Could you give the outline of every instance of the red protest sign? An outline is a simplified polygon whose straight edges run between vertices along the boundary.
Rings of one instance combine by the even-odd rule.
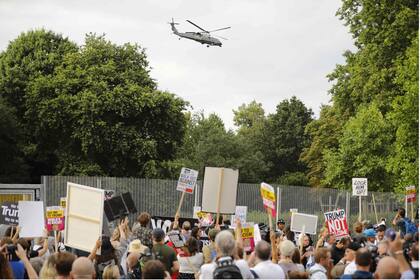
[[[406,187],[406,199],[408,203],[411,203],[416,201],[416,190],[415,186],[410,186]]]
[[[64,210],[62,207],[58,206],[52,206],[46,208],[46,226],[48,231],[58,230],[59,231],[64,230],[64,224],[65,226],[64,217]]]
[[[349,231],[347,222],[346,217],[345,210],[341,209],[337,210],[324,213],[324,215],[329,233],[334,234],[336,238],[340,238],[349,235]]]
[[[264,207],[267,209],[271,209],[271,213],[272,217],[276,217],[276,207],[275,202],[276,204],[276,199],[274,191],[274,189],[272,186],[265,183],[261,183],[260,190],[261,196],[263,200]]]

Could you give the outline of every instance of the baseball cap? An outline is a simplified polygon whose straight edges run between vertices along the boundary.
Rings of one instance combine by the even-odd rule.
[[[285,224],[285,223],[284,219],[279,219],[277,222],[277,224],[281,223],[279,224]]]
[[[360,248],[361,248],[360,244],[356,242],[352,242],[348,245],[348,249],[350,249],[354,251],[356,251]]]
[[[165,232],[160,228],[155,228],[152,232],[152,237],[156,240],[163,240],[165,236]]]
[[[368,228],[370,229],[366,229],[363,233],[363,235],[365,235],[367,237],[375,237],[376,235],[375,230],[372,228]]]

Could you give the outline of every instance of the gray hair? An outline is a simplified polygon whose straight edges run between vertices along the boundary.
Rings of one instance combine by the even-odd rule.
[[[234,255],[235,245],[235,241],[234,237],[231,232],[227,230],[224,230],[219,233],[216,236],[215,242],[215,246],[219,249],[221,254],[224,256],[232,256]]]
[[[271,245],[267,242],[263,240],[262,240],[258,242],[255,248],[255,253],[257,258],[263,261],[265,261],[269,259],[271,254]]]

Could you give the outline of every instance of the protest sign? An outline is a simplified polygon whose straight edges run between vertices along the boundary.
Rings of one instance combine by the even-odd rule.
[[[61,197],[60,200],[60,205],[64,210],[66,207],[66,197]]]
[[[406,187],[406,199],[408,203],[411,203],[416,201],[416,190],[415,186],[410,186]]]
[[[193,217],[194,219],[198,219],[199,218],[197,214],[197,213],[201,212],[201,206],[194,206],[193,209]]]
[[[262,240],[261,234],[260,231],[259,226],[258,224],[254,224],[254,244],[256,244],[260,241]]]
[[[169,231],[171,225],[174,220],[174,217],[153,216],[152,216],[151,221],[152,229],[159,228],[161,228],[165,233]],[[190,221],[191,226],[196,226],[198,225],[198,221],[197,219],[189,218],[179,218],[178,220],[180,227],[186,221]]]
[[[52,206],[50,207],[46,207],[46,227],[48,231],[59,231],[64,230],[64,222],[65,224],[64,215],[64,209],[60,206]]]
[[[254,223],[246,223],[242,225],[241,233],[243,241],[243,249],[246,251],[251,251],[253,250],[255,245],[254,240]]]
[[[30,238],[39,237],[43,236],[43,232],[45,224],[44,213],[44,206],[42,201],[18,201],[19,224],[20,230],[19,236],[23,238]]]
[[[198,171],[191,169],[183,167],[180,174],[177,185],[177,190],[180,191],[189,193],[193,193],[194,187],[195,187],[198,175]]]
[[[345,210],[341,209],[337,210],[324,213],[324,215],[326,222],[329,234],[332,234],[338,239],[342,237],[347,236],[349,235],[349,231],[346,217]]]
[[[352,195],[355,196],[367,196],[368,194],[368,183],[367,178],[352,178]]]
[[[268,210],[269,208],[272,217],[275,217],[276,215],[276,199],[274,191],[274,189],[272,186],[265,183],[261,183],[260,190],[263,201],[264,207]]]
[[[66,210],[67,216],[65,220],[65,237],[64,241],[65,245],[74,248],[85,251],[90,252],[98,239],[102,234],[102,229],[104,209],[104,190],[67,182],[67,201]]]
[[[241,222],[241,224],[245,224],[246,223],[247,211],[247,206],[236,206],[235,211],[235,215],[232,215],[231,220],[231,225],[234,227],[236,224],[236,219],[239,219]]]
[[[11,225],[18,225],[18,206],[16,203],[12,202],[5,202],[3,203],[2,203],[1,207],[0,224]]]
[[[104,190],[104,194],[105,200],[108,200],[114,197],[115,195],[115,191],[113,190]]]
[[[236,170],[225,168],[206,167],[204,179],[202,201],[202,211],[209,213],[217,213],[216,223],[219,223],[219,214],[234,214],[236,205],[237,188],[239,172]]]
[[[166,233],[169,239],[173,244],[175,247],[176,248],[180,248],[184,246],[185,245],[181,235],[180,236],[180,232],[176,230]]]
[[[300,213],[293,212],[291,218],[291,231],[296,232],[303,232],[307,234],[312,234],[312,235],[316,234],[318,216]]]

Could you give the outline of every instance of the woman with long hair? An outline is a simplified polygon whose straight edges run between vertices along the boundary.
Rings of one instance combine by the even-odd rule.
[[[195,237],[191,237],[185,242],[185,246],[182,248],[182,252],[177,256],[180,267],[179,272],[178,279],[195,279],[201,267],[204,262],[203,254],[198,252],[199,248],[199,242]]]

